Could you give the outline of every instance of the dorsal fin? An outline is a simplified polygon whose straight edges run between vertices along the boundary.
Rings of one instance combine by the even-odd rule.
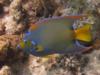
[[[64,18],[75,19],[80,19],[87,16],[83,15],[80,15],[82,16],[64,16]],[[38,28],[38,25],[35,23],[31,24],[30,25],[29,31],[30,31],[34,30]],[[45,20],[41,20],[44,22],[47,20],[51,20],[48,18]],[[62,17],[58,17],[56,18],[60,18]],[[52,19],[52,18],[51,17],[51,19]]]
[[[78,16],[65,16],[66,18],[75,19],[80,19],[84,17],[86,17],[86,15],[82,15]]]

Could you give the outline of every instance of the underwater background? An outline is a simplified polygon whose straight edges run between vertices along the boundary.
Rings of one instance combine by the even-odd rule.
[[[100,75],[100,0],[0,0],[0,75]],[[92,31],[94,35],[92,36],[97,38],[94,42],[94,48],[92,51],[81,54],[74,55],[70,54],[64,54],[58,55],[60,54],[55,54],[49,57],[50,56],[43,58],[44,57],[39,57],[29,54],[24,53],[23,50],[17,49],[17,46],[18,44],[22,39],[25,33],[29,30],[33,23],[35,23],[47,18],[51,18],[59,16],[74,16],[77,15],[87,15],[87,17],[82,20],[80,20],[76,21],[76,25],[75,27],[76,29],[81,27],[85,24],[83,23],[88,23],[93,25],[93,31]],[[52,57],[53,59],[50,58]]]

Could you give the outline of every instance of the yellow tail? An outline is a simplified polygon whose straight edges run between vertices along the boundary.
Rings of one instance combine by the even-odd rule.
[[[76,38],[75,39],[87,42],[91,42],[92,40],[91,25],[92,24],[87,24],[83,26],[83,27],[76,30],[75,29],[75,34]]]

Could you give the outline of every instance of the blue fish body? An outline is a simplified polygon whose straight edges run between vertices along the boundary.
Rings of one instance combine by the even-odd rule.
[[[36,29],[35,30],[33,25],[31,28],[31,30],[30,30],[26,33],[25,34],[23,40],[24,45],[23,50],[28,53],[30,53],[36,56],[43,56],[53,54],[55,53],[64,54],[70,53],[75,54],[83,52],[81,51],[87,47],[79,45],[78,46],[78,42],[76,43],[75,37],[75,33],[73,29],[73,24],[75,20],[76,22],[76,19],[72,19],[64,17],[62,18],[56,18],[52,19],[44,20],[35,24],[36,25]],[[33,30],[32,28],[33,26]]]

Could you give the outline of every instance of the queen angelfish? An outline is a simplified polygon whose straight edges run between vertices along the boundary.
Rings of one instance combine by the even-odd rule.
[[[19,43],[19,47],[25,51],[26,53],[30,53],[37,56],[41,56],[50,55],[55,53],[64,54],[72,53],[72,54],[84,52],[86,49],[90,48],[92,42],[91,25],[88,24],[83,26],[84,27],[79,28],[75,30],[73,27],[73,25],[75,21],[80,19],[81,18],[83,17],[81,16],[67,16],[65,17],[61,17],[48,19],[40,21],[36,23],[31,26],[28,32],[26,32],[24,36],[22,41]]]

